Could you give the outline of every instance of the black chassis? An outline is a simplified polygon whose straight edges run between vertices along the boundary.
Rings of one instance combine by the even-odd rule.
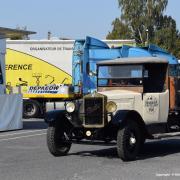
[[[126,123],[127,118],[128,120],[128,116],[137,116],[136,112],[131,111],[127,110],[123,110],[117,111],[115,115],[111,114],[107,114],[105,115],[110,116],[111,120],[107,123],[106,123],[104,127],[98,128],[90,128],[84,127],[81,121],[79,120],[78,113],[74,112],[75,113],[69,113],[65,110],[55,110],[53,111],[47,112],[45,118],[45,122],[50,125],[53,124],[57,126],[62,126],[69,132],[68,137],[69,135],[70,140],[80,140],[84,139],[91,140],[98,140],[107,141],[116,140],[117,136],[117,132],[119,128],[122,128]],[[145,125],[141,122],[142,129],[144,129]],[[91,135],[88,136],[86,132],[90,131]]]

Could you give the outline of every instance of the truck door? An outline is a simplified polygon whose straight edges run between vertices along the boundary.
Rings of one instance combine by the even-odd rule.
[[[144,94],[143,99],[143,117],[146,123],[160,123],[167,122],[168,115],[169,111],[169,92],[167,89],[165,92],[159,93],[148,93]]]
[[[145,93],[143,96],[143,118],[147,124],[152,123],[157,123],[159,119],[159,108],[160,102],[159,97],[159,93]]]
[[[145,65],[144,78],[143,82],[144,86],[143,103],[143,117],[147,124],[148,123],[158,123],[167,122],[167,120],[169,109],[169,90],[166,88],[168,87],[167,83],[167,64],[163,63],[165,64],[151,64]]]

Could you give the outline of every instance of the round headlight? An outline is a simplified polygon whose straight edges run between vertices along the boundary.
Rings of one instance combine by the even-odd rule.
[[[72,102],[70,102],[66,104],[66,111],[70,113],[74,112],[75,108],[75,104]]]
[[[106,109],[108,113],[112,113],[116,111],[117,110],[117,106],[115,102],[111,101],[109,101],[106,106]]]

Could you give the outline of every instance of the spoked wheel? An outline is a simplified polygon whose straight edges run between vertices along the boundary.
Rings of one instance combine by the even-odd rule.
[[[135,122],[129,122],[121,129],[119,129],[117,136],[117,151],[118,155],[122,160],[126,161],[135,160],[139,152],[141,144],[142,138],[140,129],[137,123]]]
[[[54,123],[52,124],[50,124],[47,131],[47,145],[49,150],[52,155],[57,156],[62,156],[66,155],[69,151],[71,147],[72,142],[70,140],[68,136],[68,132],[62,127],[60,127]]]

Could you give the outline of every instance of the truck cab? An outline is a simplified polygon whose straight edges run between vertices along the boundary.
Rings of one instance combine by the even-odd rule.
[[[149,124],[166,122],[168,117],[169,103],[169,94],[168,85],[166,80],[167,70],[168,61],[162,59],[156,58],[124,58],[122,59],[117,59],[109,61],[105,61],[98,64],[98,92],[103,94],[103,95],[107,96],[108,101],[112,101],[116,104],[117,108],[115,114],[119,113],[123,110],[136,112],[143,120],[143,123],[147,125]]]
[[[138,58],[119,58],[112,60],[108,60],[97,62],[97,71],[92,73],[91,71],[88,72],[88,76],[92,76],[96,75],[97,79],[97,90],[92,91],[78,99],[66,103],[64,111],[52,111],[47,114],[45,120],[49,125],[47,135],[47,142],[50,153],[56,156],[66,155],[70,149],[73,140],[81,140],[102,141],[106,142],[113,141],[117,141],[117,151],[118,155],[121,159],[126,161],[135,159],[138,155],[139,151],[146,139],[151,139],[172,136],[180,134],[178,131],[180,126],[178,121],[174,121],[170,116],[169,111],[170,104],[169,89],[168,66],[168,61],[164,59],[155,57],[140,57]]]

